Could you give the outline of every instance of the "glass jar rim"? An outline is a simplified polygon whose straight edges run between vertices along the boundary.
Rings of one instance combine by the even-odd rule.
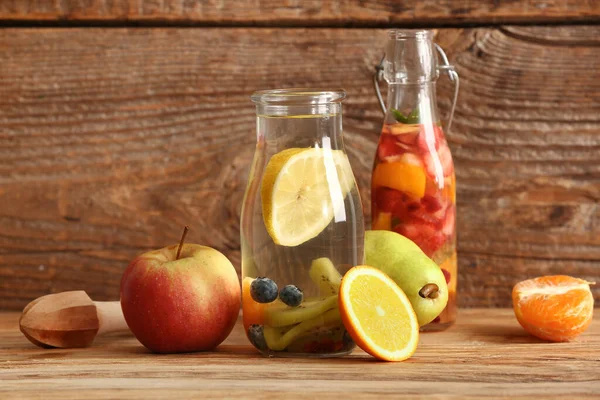
[[[411,39],[424,40],[433,38],[433,31],[429,30],[421,29],[392,29],[388,31],[388,37],[391,39],[395,39],[399,40],[404,39]]]
[[[251,100],[255,103],[266,105],[279,105],[283,106],[298,105],[312,105],[317,104],[340,103],[346,96],[345,90],[338,88],[329,89],[309,88],[289,88],[283,89],[262,90],[256,91],[251,95]]]

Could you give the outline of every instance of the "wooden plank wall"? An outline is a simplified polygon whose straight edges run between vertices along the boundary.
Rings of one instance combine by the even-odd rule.
[[[424,25],[435,26],[443,24],[525,23],[571,22],[580,21],[596,22],[600,14],[600,4],[595,0],[512,0],[508,1],[488,0],[348,0],[334,1],[312,0],[253,0],[237,1],[233,0],[207,1],[181,0],[3,0],[0,4],[0,14],[5,20],[40,21],[50,21],[165,22],[184,24],[236,25],[240,24],[263,25],[332,26],[356,26],[394,24]]]
[[[459,281],[461,306],[509,306],[511,286],[520,279],[543,274],[565,273],[600,282],[600,9],[597,1],[522,0],[509,2],[456,0],[407,2],[344,1],[340,3],[260,0],[231,2],[80,0],[0,1],[0,113],[0,309],[20,309],[33,298],[52,292],[84,288],[96,300],[117,299],[120,275],[130,259],[141,252],[176,242],[185,223],[193,226],[188,239],[222,250],[239,267],[239,219],[241,202],[254,145],[254,110],[248,95],[256,89],[298,86],[342,86],[348,91],[344,119],[346,144],[362,193],[366,218],[370,220],[369,186],[371,165],[382,118],[371,85],[372,70],[382,53],[386,27],[445,26],[436,30],[436,41],[445,48],[463,79],[453,131],[447,136],[455,159],[458,183]],[[450,83],[441,78],[439,87],[441,111],[448,112]]]

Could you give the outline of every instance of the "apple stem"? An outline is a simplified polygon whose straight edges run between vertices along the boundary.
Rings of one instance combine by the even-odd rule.
[[[429,283],[424,286],[423,286],[419,292],[419,295],[423,298],[427,298],[434,299],[438,297],[439,295],[439,286],[433,283]]]
[[[180,240],[175,260],[178,260],[180,256],[181,252],[184,242],[186,236],[189,229],[190,228],[186,225],[184,228],[182,236]]]

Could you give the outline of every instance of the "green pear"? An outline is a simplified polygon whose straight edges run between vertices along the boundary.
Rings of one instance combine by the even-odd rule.
[[[438,316],[447,305],[448,297],[448,289],[443,273],[436,263],[426,256],[416,244],[407,238],[392,231],[378,230],[374,231],[367,231],[365,237],[365,244],[366,264],[379,269],[388,275],[404,292],[410,301],[417,316],[420,326],[426,325]]]

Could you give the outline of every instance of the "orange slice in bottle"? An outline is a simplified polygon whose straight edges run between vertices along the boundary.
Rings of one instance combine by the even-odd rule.
[[[373,173],[373,185],[378,186],[383,186],[394,189],[399,191],[408,193],[420,199],[424,196],[426,187],[426,177],[424,167],[403,161],[384,163],[377,164]]]
[[[372,230],[390,230],[392,229],[391,224],[392,217],[391,213],[386,212],[382,212],[380,211],[377,216],[375,220],[372,223]]]
[[[348,271],[343,278],[340,288],[339,299],[340,314],[345,327],[354,341],[361,349],[379,359],[387,361],[402,361],[413,355],[417,347],[419,336],[419,324],[415,313],[407,297],[394,281],[381,271],[375,268],[367,266],[357,266]]]
[[[586,330],[592,319],[594,300],[590,288],[590,282],[580,279],[562,275],[544,276],[527,280],[517,283],[513,289],[512,295],[514,312],[520,324],[531,334],[542,339],[552,341],[569,341]]]

